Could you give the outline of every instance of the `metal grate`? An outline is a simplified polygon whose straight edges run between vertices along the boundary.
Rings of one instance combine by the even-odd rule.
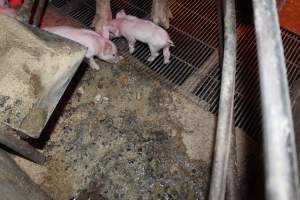
[[[145,70],[150,70],[153,78],[161,80],[177,89],[190,98],[203,106],[203,101],[207,102],[204,106],[207,110],[213,113],[217,113],[219,97],[221,73],[218,61],[217,49],[218,47],[218,26],[215,5],[213,0],[170,0],[170,7],[174,17],[171,22],[171,26],[168,32],[176,47],[171,48],[171,62],[167,65],[163,65],[163,58],[162,53],[152,64],[146,61],[150,54],[147,45],[138,43],[133,56],[149,67]],[[261,125],[260,97],[255,38],[254,30],[250,27],[238,21],[237,26],[237,35],[238,41],[236,85],[235,102],[235,125],[243,129],[255,139],[260,139]],[[300,37],[283,29],[282,30],[282,35],[287,65],[287,70],[290,87],[291,99],[295,97],[296,91],[300,76]],[[83,1],[77,0],[76,6],[69,6],[65,0],[53,0],[52,4],[85,26],[89,26],[95,13],[95,1],[91,0]],[[123,9],[128,13],[143,18],[148,19],[151,8],[151,0],[112,0],[112,12],[114,16],[118,10]],[[128,49],[125,41],[118,39],[116,43],[128,56]]]

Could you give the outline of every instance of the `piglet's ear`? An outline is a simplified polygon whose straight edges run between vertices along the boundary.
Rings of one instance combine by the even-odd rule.
[[[109,39],[109,35],[110,27],[108,26],[103,26],[102,29],[102,36],[107,39]]]
[[[121,18],[127,15],[126,14],[123,8],[122,10],[120,10],[116,15],[117,20],[119,18]]]
[[[112,52],[112,47],[111,43],[107,42],[105,42],[103,49],[103,55],[110,55]]]

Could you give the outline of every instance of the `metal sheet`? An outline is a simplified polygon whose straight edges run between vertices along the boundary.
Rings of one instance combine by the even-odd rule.
[[[22,24],[11,18],[1,15],[0,18],[0,24],[1,28],[0,33],[0,56],[1,60],[0,67],[0,94],[1,104],[0,121],[26,134],[31,137],[37,138],[46,124],[58,102],[76,71],[85,54],[85,48],[78,44],[39,30]]]

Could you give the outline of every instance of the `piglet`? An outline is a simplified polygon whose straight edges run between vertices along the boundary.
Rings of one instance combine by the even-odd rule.
[[[65,26],[56,26],[54,27],[44,27],[43,29],[49,32],[56,34],[74,41],[86,47],[87,47],[87,52],[85,56],[87,59],[91,68],[98,69],[100,69],[98,65],[95,61],[93,57],[95,56],[102,60],[112,63],[118,63],[117,49],[114,43],[95,32],[87,29],[73,28],[75,27]]]
[[[148,44],[151,54],[151,55],[148,59],[149,62],[153,61],[159,54],[159,50],[163,49],[164,60],[164,64],[170,63],[170,54],[169,47],[174,45],[170,38],[168,34],[164,29],[150,21],[141,19],[131,15],[127,15],[124,10],[120,10],[117,14],[115,19],[109,22],[108,25],[103,27],[103,36],[109,39],[110,33],[114,37],[124,37],[127,39],[129,47],[129,52],[132,54],[135,50],[135,44],[137,40],[144,43]]]
[[[0,0],[0,14],[4,14],[11,17],[15,17],[16,13],[15,9],[9,8],[9,4],[7,0]]]
[[[4,8],[8,8],[9,6],[9,4],[7,0],[0,0],[0,7]]]
[[[9,8],[4,8],[0,6],[0,16],[2,14],[6,15],[10,17],[15,17],[16,13],[15,9]]]

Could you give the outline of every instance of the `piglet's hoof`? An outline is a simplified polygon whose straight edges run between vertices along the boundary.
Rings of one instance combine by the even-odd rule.
[[[100,68],[98,64],[94,64],[96,65],[90,65],[91,68],[97,70],[101,69]]]
[[[155,58],[154,57],[150,57],[146,60],[149,62],[151,62],[155,60]]]
[[[124,57],[123,56],[119,56],[118,60],[120,61],[124,60]]]
[[[134,53],[135,49],[133,48],[129,48],[129,53],[132,54]]]
[[[88,59],[89,65],[92,69],[99,70],[100,68],[98,64],[97,64],[93,58],[90,58]]]
[[[164,64],[166,64],[170,63],[170,60],[164,60]]]

